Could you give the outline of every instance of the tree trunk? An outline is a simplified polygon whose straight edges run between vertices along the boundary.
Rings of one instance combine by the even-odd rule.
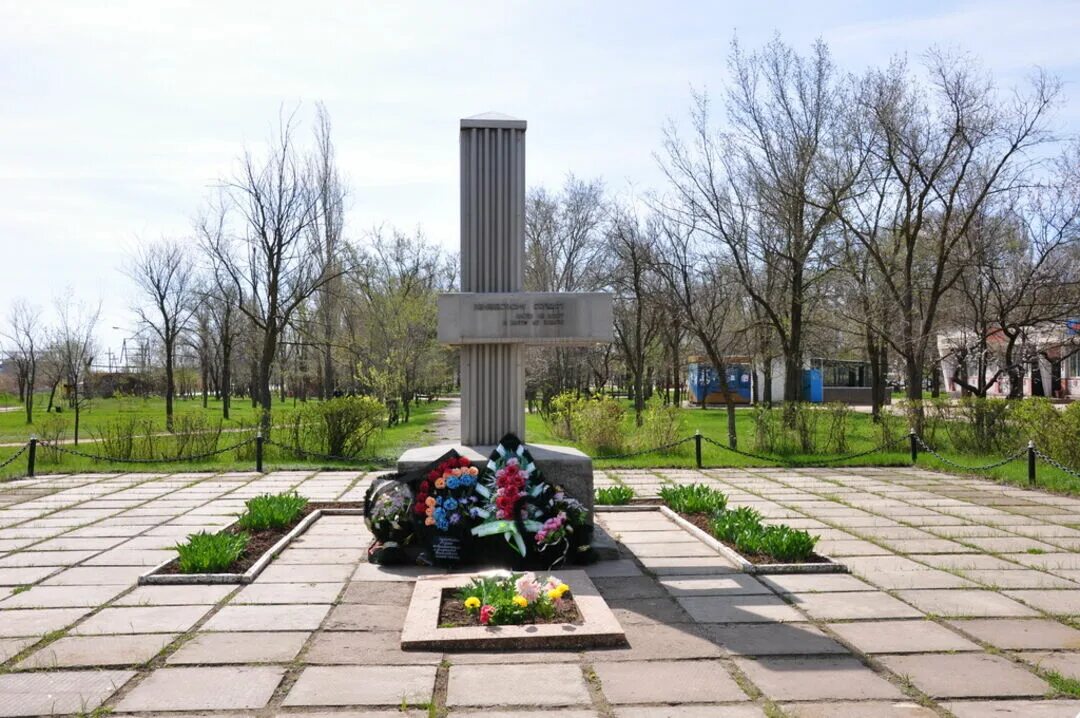
[[[165,364],[166,386],[165,400],[166,406],[166,431],[173,432],[173,419],[175,387],[174,366],[174,346],[171,340],[165,343]]]
[[[31,369],[28,375],[27,384],[28,388],[26,392],[25,402],[26,424],[33,424],[34,387],[36,382],[36,369]]]
[[[47,405],[46,413],[50,413],[52,409],[54,404],[55,394],[59,383],[59,379],[52,383],[50,390],[49,397]]]

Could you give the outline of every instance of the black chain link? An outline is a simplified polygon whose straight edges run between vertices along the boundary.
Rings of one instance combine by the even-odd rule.
[[[638,451],[614,455],[593,457],[594,460],[611,460],[631,458],[649,454],[663,452],[686,443],[694,441],[694,437],[689,437],[656,447]]]
[[[1077,478],[1080,478],[1080,472],[1070,468],[1052,457],[1042,452],[1036,448],[1032,448],[1036,455],[1047,463],[1070,476]]]
[[[323,460],[348,463],[358,463],[386,465],[396,463],[396,459],[385,457],[348,457],[312,451],[296,446],[289,445],[274,441],[268,438],[264,440],[264,445],[275,446],[279,448],[293,453]]]
[[[768,456],[745,451],[731,447],[708,437],[702,436],[703,440],[726,451],[759,460],[791,466],[805,466],[824,465],[848,460],[865,456],[876,453],[888,448],[902,440],[898,438],[891,440],[865,451],[855,453],[837,457],[832,457],[824,459],[791,461],[781,457]]]
[[[1016,452],[1006,457],[999,461],[984,465],[978,466],[966,466],[953,461],[947,458],[933,449],[917,434],[911,434],[923,450],[929,453],[945,464],[962,470],[973,471],[988,471],[1003,466],[1024,456],[1027,451],[1027,447],[1023,447]]]
[[[18,459],[21,455],[27,451],[29,443],[22,446],[15,454],[0,464],[0,470],[6,467]]]
[[[92,454],[68,448],[61,444],[45,441],[38,441],[39,445],[58,452],[102,462],[137,464],[161,464],[194,461],[230,452],[250,444],[256,441],[256,437],[252,437],[230,446],[199,454],[167,458],[136,459],[130,458],[111,457]]]

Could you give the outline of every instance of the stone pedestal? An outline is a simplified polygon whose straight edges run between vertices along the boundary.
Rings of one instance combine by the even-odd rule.
[[[569,494],[582,503],[589,512],[591,523],[594,502],[592,458],[572,447],[537,444],[527,444],[527,448],[538,467],[548,482],[563,487]],[[403,472],[421,469],[430,464],[451,449],[468,458],[477,466],[485,466],[495,446],[466,446],[458,444],[443,444],[411,449],[402,454],[397,463],[397,471]]]

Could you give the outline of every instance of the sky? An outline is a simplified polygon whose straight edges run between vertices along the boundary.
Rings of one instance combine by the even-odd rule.
[[[340,165],[349,186],[347,234],[358,239],[378,224],[417,230],[455,251],[458,243],[458,119],[493,110],[528,120],[527,183],[557,188],[569,172],[584,178],[602,177],[612,192],[640,193],[663,185],[655,158],[666,122],[686,117],[691,89],[722,90],[731,37],[754,49],[776,34],[803,51],[818,37],[827,42],[841,71],[859,73],[901,54],[916,62],[931,46],[962,49],[976,56],[1003,87],[1022,81],[1039,65],[1063,80],[1065,95],[1056,122],[1063,134],[1080,135],[1080,2],[1006,1],[967,2],[633,2],[383,1],[121,2],[0,0],[0,258],[0,323],[18,297],[48,310],[64,292],[102,306],[101,343],[115,352],[136,328],[131,308],[139,299],[121,269],[132,246],[163,237],[190,239],[193,220],[219,179],[230,175],[245,147],[257,151],[285,109],[308,121],[321,100],[330,112]]]

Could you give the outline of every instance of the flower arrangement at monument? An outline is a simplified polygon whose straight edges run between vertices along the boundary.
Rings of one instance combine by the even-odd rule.
[[[522,562],[553,566],[567,560],[576,532],[583,538],[588,515],[582,504],[545,480],[526,448],[516,437],[508,436],[496,447],[476,490],[488,502],[478,511],[483,520],[471,533],[479,537],[501,536]]]
[[[486,576],[473,578],[468,584],[444,598],[441,623],[445,625],[479,625],[484,626],[517,625],[540,623],[572,623],[579,619],[569,586],[554,575],[540,577],[533,573],[514,573],[499,571]]]
[[[410,561],[448,566],[484,563],[522,569],[531,567],[548,568],[588,555],[591,530],[585,506],[561,489],[547,482],[523,443],[512,435],[505,436],[482,469],[452,450],[415,476],[392,475],[388,480],[398,487],[393,490],[377,479],[378,491],[365,504],[365,515],[376,542],[368,552],[372,563],[402,563]],[[409,511],[404,530],[410,537],[393,536],[385,527],[401,525],[400,506],[405,499]],[[387,540],[394,546],[413,544],[412,552],[382,551]]]

